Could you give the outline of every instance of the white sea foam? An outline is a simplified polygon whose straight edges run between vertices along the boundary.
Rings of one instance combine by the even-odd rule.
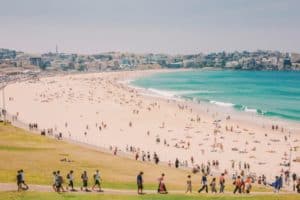
[[[231,103],[230,103],[215,101],[210,101],[210,103],[221,106],[228,107],[232,107],[235,105]]]
[[[135,80],[133,79],[127,79],[123,80],[117,81],[118,83],[125,84],[129,84]]]
[[[257,110],[255,109],[251,109],[246,106],[244,110],[246,112],[257,113]]]

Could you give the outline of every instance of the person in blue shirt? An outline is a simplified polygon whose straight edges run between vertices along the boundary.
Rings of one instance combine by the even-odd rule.
[[[280,185],[283,183],[280,184],[280,178],[277,176],[276,175],[275,180],[271,185],[274,189],[275,194],[277,191],[278,193],[280,189]]]
[[[137,176],[137,180],[138,194],[143,194],[143,179],[142,175],[143,177],[143,172],[140,172]]]
[[[202,192],[205,188],[206,193],[208,193],[207,177],[207,176],[208,175],[204,174],[203,175],[201,180],[202,186],[198,191],[198,193]]]

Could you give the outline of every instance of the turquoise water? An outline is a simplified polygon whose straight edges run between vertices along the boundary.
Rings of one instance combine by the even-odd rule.
[[[140,78],[131,83],[136,86],[146,88],[155,93],[165,96],[169,98],[176,97],[198,101],[204,101],[221,106],[232,107],[238,110],[248,112],[254,112],[260,115],[271,116],[300,121],[300,72],[272,71],[202,71],[197,71],[174,72],[166,73],[162,73]]]

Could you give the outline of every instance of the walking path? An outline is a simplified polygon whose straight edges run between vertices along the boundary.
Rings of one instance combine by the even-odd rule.
[[[94,193],[92,194],[98,193],[124,195],[133,195],[138,194],[136,190],[125,190],[107,188],[103,188],[104,192],[98,192],[94,191],[88,192],[81,191],[73,192],[71,193],[82,193],[80,194],[87,193]],[[43,185],[29,185],[29,191],[42,192],[53,192],[53,190],[51,186]],[[18,190],[16,184],[10,183],[0,183],[0,192],[10,192]],[[251,192],[251,194],[243,194],[246,195],[276,195],[272,192]],[[168,192],[171,194],[185,194],[184,191],[180,190],[173,190]],[[147,194],[156,194],[158,193],[154,190],[145,190],[143,191]],[[295,194],[297,193],[289,192],[281,192],[278,194],[283,195],[291,194]],[[230,192],[225,192],[226,195],[234,195]]]

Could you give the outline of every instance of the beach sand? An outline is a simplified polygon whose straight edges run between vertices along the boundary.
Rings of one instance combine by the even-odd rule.
[[[300,123],[260,117],[253,114],[246,114],[224,107],[202,103],[187,102],[182,100],[162,98],[145,90],[131,87],[124,84],[137,77],[152,74],[160,71],[132,71],[130,72],[113,72],[69,75],[50,77],[11,84],[5,88],[7,109],[8,113],[15,115],[19,120],[28,123],[37,123],[40,129],[53,129],[53,135],[57,135],[61,132],[64,139],[74,140],[109,149],[113,152],[115,148],[123,152],[127,152],[134,158],[138,150],[140,161],[143,153],[157,153],[161,161],[174,163],[177,157],[182,164],[187,163],[191,167],[216,160],[220,163],[218,168],[212,168],[212,173],[219,174],[226,169],[230,174],[239,170],[239,163],[244,169],[244,163],[250,163],[250,170],[245,173],[265,174],[270,181],[284,170],[288,171],[289,167],[280,165],[290,161],[290,150],[292,146],[291,161],[300,158]],[[300,162],[292,162],[291,171],[300,174]],[[278,125],[278,130],[272,130],[272,125]],[[128,152],[131,146],[136,152]],[[236,164],[232,170],[233,160]],[[193,156],[194,163],[190,162]]]

